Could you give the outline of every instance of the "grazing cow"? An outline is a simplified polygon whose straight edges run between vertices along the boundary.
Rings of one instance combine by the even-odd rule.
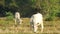
[[[20,14],[21,13],[17,12],[15,14],[15,24],[21,24],[22,23],[22,19],[20,18]]]
[[[34,32],[36,33],[39,25],[41,24],[41,32],[43,32],[43,19],[42,14],[38,13],[33,15],[32,16],[30,20],[30,24],[33,28]]]

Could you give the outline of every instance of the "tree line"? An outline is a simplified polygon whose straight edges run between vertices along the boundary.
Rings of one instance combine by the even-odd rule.
[[[0,17],[5,17],[9,16],[14,15],[16,11],[20,12],[22,18],[23,17],[29,17],[35,12],[37,12],[36,9],[39,10],[37,11],[43,14],[44,18],[47,20],[52,20],[57,17],[60,17],[60,0],[0,0]]]

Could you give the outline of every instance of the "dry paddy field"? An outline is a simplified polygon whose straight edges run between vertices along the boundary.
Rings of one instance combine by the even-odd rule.
[[[44,21],[44,31],[41,33],[40,29],[41,31],[41,26],[39,26],[38,33],[34,33],[32,30],[31,28],[30,30],[30,27],[29,18],[21,18],[23,19],[23,23],[21,25],[15,26],[14,24],[14,20],[1,19],[0,20],[0,34],[60,34],[60,20],[50,21]]]

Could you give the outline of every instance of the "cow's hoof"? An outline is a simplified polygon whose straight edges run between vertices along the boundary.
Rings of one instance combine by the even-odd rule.
[[[35,32],[33,33],[37,33],[39,32]]]

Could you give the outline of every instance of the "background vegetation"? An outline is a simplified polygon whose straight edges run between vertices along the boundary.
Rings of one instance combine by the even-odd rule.
[[[57,17],[60,17],[60,0],[0,0],[0,17],[6,17],[7,16],[6,12],[10,12],[10,14],[14,15],[15,12],[18,11],[21,13],[21,17],[30,17],[35,11],[35,9],[38,9],[39,12],[43,14],[45,20],[53,20]],[[27,14],[28,14],[28,15],[27,16]]]

